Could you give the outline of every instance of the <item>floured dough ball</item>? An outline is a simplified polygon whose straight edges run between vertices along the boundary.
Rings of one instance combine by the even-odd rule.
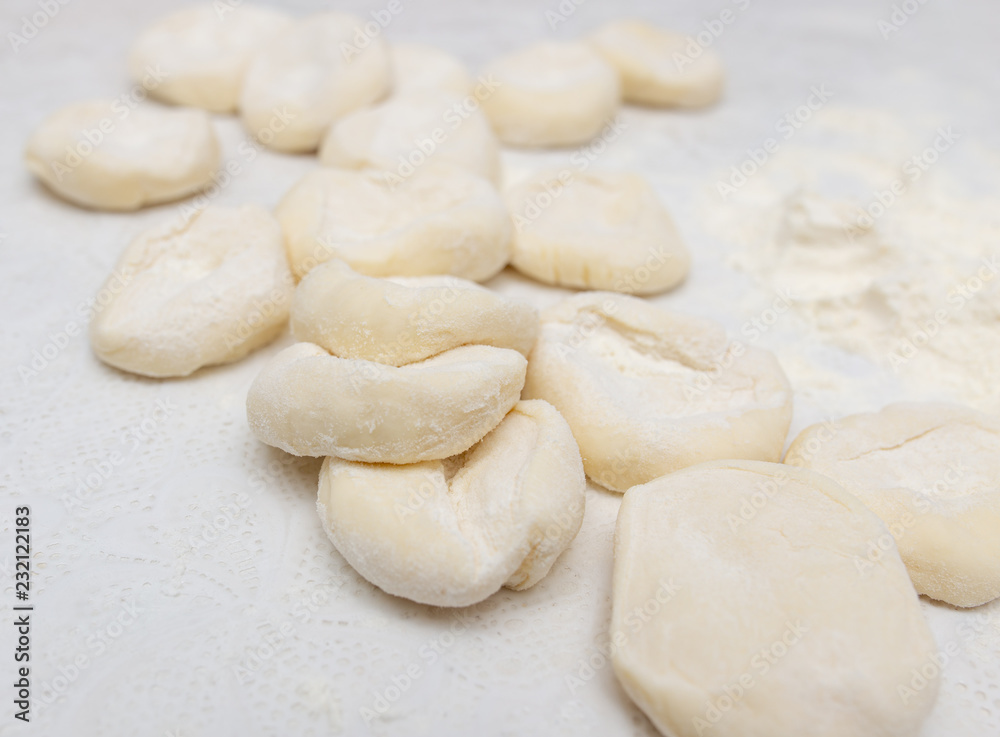
[[[853,735],[916,737],[937,696],[941,657],[898,554],[891,544],[878,564],[861,574],[852,561],[865,554],[869,540],[888,534],[882,522],[853,497],[824,476],[775,464],[722,460],[694,467],[628,490],[619,509],[615,538],[611,627],[612,663],[624,689],[664,735],[695,737],[709,735],[751,737],[843,737]]]
[[[779,461],[792,415],[792,392],[782,369],[770,352],[728,340],[723,327],[711,321],[663,311],[639,298],[606,292],[592,292],[573,296],[542,313],[540,335],[532,351],[523,397],[545,399],[564,415],[579,443],[588,477],[615,492],[704,461],[731,458]]]
[[[90,323],[90,338],[93,351],[102,361],[122,370],[153,377],[185,376],[204,366],[233,362],[274,339],[286,325],[294,284],[283,253],[281,228],[269,212],[258,206],[248,205],[236,208],[212,206],[193,215],[187,222],[177,219],[143,233],[129,245],[100,293],[112,296]]]
[[[45,120],[28,141],[25,157],[28,169],[59,195],[76,204],[97,209],[127,211],[184,197],[200,190],[208,184],[220,162],[220,149],[209,115],[201,110],[162,108],[145,104],[131,109],[120,101],[101,100],[75,104],[60,110]]]
[[[337,358],[312,343],[297,343],[273,357],[254,381],[247,396],[247,414],[251,429],[261,441],[298,456],[333,456],[356,461],[403,464],[445,458],[465,451],[493,429],[517,402],[524,382],[526,359],[516,351],[488,346],[463,346],[399,368],[368,361]]]
[[[346,114],[379,100],[389,91],[390,71],[387,49],[380,36],[372,37],[365,32],[362,18],[339,12],[327,12],[298,20],[263,47],[254,57],[244,79],[240,100],[240,107],[245,125],[252,135],[269,147],[283,152],[308,152],[316,149],[329,125]]]
[[[448,459],[403,466],[359,464],[328,457],[321,470],[317,508],[323,525],[334,546],[363,577],[388,593],[435,606],[468,606],[489,597],[503,586],[516,590],[528,589],[546,576],[556,559],[576,535],[583,520],[585,480],[579,453],[571,433],[560,413],[543,401],[519,402],[498,427],[465,454]]]
[[[594,137],[618,110],[621,96],[619,79],[614,69],[586,44],[543,42],[518,51],[494,61],[484,72],[484,77],[494,89],[484,96],[482,106],[502,142],[510,145],[531,147],[569,146],[583,143]]]
[[[389,53],[393,82],[393,94],[404,94],[420,90],[437,90],[461,97],[469,95],[473,89],[474,81],[464,64],[453,56],[439,49],[421,44],[411,43],[395,43],[390,46]]]
[[[133,80],[141,82],[152,69],[164,77],[161,82],[149,90],[151,96],[168,103],[191,106],[222,113],[236,111],[244,75],[253,53],[292,22],[285,14],[267,8],[245,5],[212,4],[187,8],[160,19],[141,33],[130,50],[128,65]]]
[[[959,607],[979,606],[1000,596],[1000,419],[964,407],[931,403],[892,404],[878,413],[855,415],[804,430],[790,447],[784,462],[813,469],[836,480],[887,524],[918,592]],[[863,563],[867,568],[877,563],[891,541],[888,537],[872,541]]]
[[[592,45],[617,71],[621,78],[623,93],[626,102],[659,107],[674,107],[695,108],[709,105],[718,100],[722,93],[725,77],[723,64],[715,52],[700,45],[692,38],[662,29],[638,20],[620,20],[606,24],[591,37]]]
[[[339,259],[316,266],[302,281],[296,291],[291,310],[291,327],[296,340],[316,343],[338,357],[367,360],[397,366],[415,362],[463,345],[478,344],[513,349],[527,356],[538,334],[538,313],[532,306],[505,298],[472,282],[454,277],[436,276],[382,279],[360,275]]]
[[[500,167],[499,144],[489,122],[479,109],[464,110],[460,99],[448,93],[432,90],[419,90],[393,97],[382,104],[350,114],[332,126],[324,138],[320,151],[320,160],[324,165],[355,169],[370,168],[386,170],[402,180],[431,163],[443,163],[467,170],[494,182],[498,180]]]
[[[690,269],[690,257],[670,215],[649,183],[639,174],[602,172],[576,173],[566,170],[539,173],[507,192],[505,198],[513,218],[512,265],[521,272],[542,282],[575,288],[598,289],[640,294],[657,293],[674,287],[684,279]]]
[[[318,264],[334,258],[342,259],[359,272],[373,276],[417,276],[439,274],[452,275],[483,282],[502,270],[510,259],[510,217],[497,190],[486,180],[459,169],[429,164],[407,179],[372,170],[358,171],[323,168],[310,172],[285,195],[275,212],[284,229],[289,261],[296,276],[302,277]]]

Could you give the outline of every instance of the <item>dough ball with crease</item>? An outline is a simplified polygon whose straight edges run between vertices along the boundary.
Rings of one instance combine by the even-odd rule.
[[[90,328],[90,341],[95,354],[105,363],[126,371],[152,377],[185,377],[201,367],[232,362],[274,339],[286,326],[294,285],[284,254],[280,227],[268,211],[252,204],[239,207],[210,206],[186,219],[176,218],[141,234],[127,248],[100,293],[112,296],[108,304],[98,301]]]
[[[511,222],[501,197],[490,182],[465,171],[442,165],[428,165],[402,182],[392,174],[373,170],[359,171],[323,168],[310,172],[287,193],[274,212],[284,228],[289,261],[296,277],[302,277],[318,264],[339,257],[357,271],[372,276],[398,276],[451,275],[482,282],[496,275],[509,262]]]
[[[513,220],[512,265],[526,275],[545,283],[574,288],[608,290],[647,295],[676,287],[686,276],[690,267],[690,256],[669,213],[648,181],[640,175],[632,173],[598,172],[578,173],[565,170],[539,173],[504,193]]]
[[[558,556],[576,536],[584,515],[585,479],[578,449],[564,419],[547,402],[522,400],[483,440],[462,455],[442,460],[402,466],[361,464],[328,457],[321,469],[317,507],[326,532],[339,552],[370,582],[389,593],[433,606],[467,606],[485,599],[504,586],[516,590],[528,589],[546,576]]]
[[[614,69],[586,44],[574,42],[542,42],[497,59],[484,70],[482,77],[491,89],[484,90],[481,104],[501,141],[508,145],[528,147],[556,147],[582,144],[596,136],[620,108],[621,92],[618,76]]]
[[[139,105],[133,108],[118,100],[98,100],[71,105],[49,116],[32,135],[27,144],[25,159],[28,169],[58,195],[78,205],[101,210],[128,211],[181,198],[199,191],[209,184],[220,162],[220,149],[209,115],[203,111],[190,109],[167,109],[152,105]]]
[[[918,593],[961,607],[979,606],[1000,596],[1000,419],[959,405],[932,403],[904,403],[890,405],[876,413],[854,415],[805,429],[790,446],[784,463],[811,468],[836,480],[883,520],[894,537]],[[870,566],[881,556],[881,548],[876,544],[863,563]]]
[[[792,392],[784,373],[772,353],[728,339],[723,327],[709,320],[664,311],[639,298],[607,292],[589,292],[570,297],[542,313],[540,335],[531,353],[524,397],[545,399],[564,415],[579,444],[589,478],[615,492],[704,461],[729,458],[780,461],[792,413]]]
[[[888,534],[884,524],[859,501],[825,476],[778,464],[742,461],[719,461],[692,467],[630,489],[622,500],[615,532],[611,630],[612,662],[621,685],[662,734],[677,737],[733,736],[746,737],[844,737],[848,735],[918,737],[937,696],[942,660],[921,607],[891,540],[880,562],[861,572],[854,562],[865,555],[870,541]]]
[[[276,355],[255,379],[247,395],[247,416],[252,432],[263,442],[298,456],[333,456],[362,462],[403,464],[444,458],[466,451],[494,428],[517,402],[524,382],[526,359],[517,351],[489,346],[463,346],[402,367],[332,356],[318,345],[299,342]]]
[[[334,260],[317,266],[302,280],[296,291],[291,310],[291,328],[297,340],[318,344],[338,357],[368,360],[396,366],[412,363],[463,345],[478,344],[513,349],[527,356],[538,334],[538,313],[532,305],[507,299],[472,282],[454,277],[434,276],[381,279],[358,274],[342,261]]]
[[[466,67],[459,59],[444,51],[431,46],[417,43],[393,43],[389,49],[389,53],[393,83],[393,96],[423,90],[437,90],[461,97],[468,95],[473,91],[474,80]]]

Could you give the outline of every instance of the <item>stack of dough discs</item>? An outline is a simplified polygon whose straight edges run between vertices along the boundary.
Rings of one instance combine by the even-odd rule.
[[[423,90],[435,90],[461,97],[468,95],[473,91],[474,80],[462,62],[451,55],[434,47],[413,43],[397,43],[390,46],[389,53],[393,82],[393,95],[400,95]]]

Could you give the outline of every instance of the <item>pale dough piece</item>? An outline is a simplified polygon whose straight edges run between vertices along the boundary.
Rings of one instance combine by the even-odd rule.
[[[361,464],[328,457],[321,469],[317,507],[324,528],[336,548],[364,578],[388,593],[435,606],[469,606],[489,597],[503,586],[516,590],[528,589],[546,576],[556,559],[577,534],[583,519],[586,483],[578,449],[566,422],[549,403],[523,400],[483,440],[460,457],[403,466]]]
[[[1000,419],[961,406],[930,403],[892,404],[878,413],[851,415],[832,424],[806,428],[789,447],[785,463],[808,467],[835,479],[884,521],[892,533],[918,593],[961,607],[979,606],[1000,596]],[[870,551],[874,557],[881,553],[877,546]]]
[[[287,322],[294,285],[283,251],[281,228],[269,212],[257,205],[237,207],[209,206],[186,221],[174,220],[144,232],[127,247],[100,294],[112,295],[110,302],[101,306],[90,325],[90,341],[95,354],[104,362],[123,370],[152,377],[186,376],[201,367],[235,361],[277,337]]]
[[[380,36],[370,37],[364,31],[365,21],[355,16],[338,12],[326,12],[301,19],[274,38],[255,55],[245,76],[239,105],[247,129],[265,145],[283,152],[308,152],[316,149],[330,124],[347,114],[382,98],[390,88],[390,69],[386,45]]]
[[[542,42],[498,59],[488,66],[483,75],[495,89],[482,99],[482,108],[490,119],[501,141],[509,145],[530,147],[569,146],[584,143],[596,135],[618,111],[621,98],[620,83],[616,71],[585,43]]]
[[[412,363],[463,345],[478,344],[513,349],[527,356],[538,334],[538,313],[531,305],[507,299],[472,282],[454,277],[436,276],[382,279],[360,275],[339,259],[316,266],[302,281],[296,291],[291,310],[291,328],[296,340],[316,343],[338,357],[367,360],[395,366]]]
[[[355,169],[370,168],[385,170],[404,180],[430,162],[450,164],[496,182],[500,171],[499,143],[485,115],[478,108],[470,112],[461,110],[461,99],[449,93],[433,90],[418,90],[401,95],[397,95],[376,106],[350,114],[333,125],[324,138],[320,151],[320,160],[324,165]]]
[[[372,170],[359,171],[322,168],[310,172],[285,195],[275,212],[285,231],[288,258],[295,275],[300,278],[319,263],[339,257],[357,271],[372,276],[415,276],[446,274],[482,282],[496,275],[509,262],[511,221],[498,191],[487,181],[462,170],[441,165],[428,165],[409,178],[399,182],[393,175]]]
[[[453,56],[437,48],[417,43],[396,43],[389,46],[389,54],[393,80],[393,94],[404,94],[419,90],[438,90],[462,97],[470,94],[473,90],[474,80],[464,64]]]
[[[356,461],[403,464],[444,458],[463,452],[484,437],[518,401],[526,369],[526,359],[516,351],[488,346],[463,346],[400,368],[372,362],[334,357],[313,343],[297,343],[273,357],[254,381],[247,396],[247,415],[252,432],[263,442],[299,456],[333,456]]]
[[[247,5],[235,6],[208,4],[183,9],[160,19],[143,31],[132,45],[128,61],[129,72],[134,81],[141,82],[153,69],[165,78],[149,90],[150,95],[165,102],[202,108],[210,111],[223,113],[236,111],[244,75],[253,53],[292,22],[287,15],[267,8]]]
[[[939,684],[941,658],[897,551],[892,546],[873,569],[860,574],[853,559],[864,555],[869,540],[888,534],[883,523],[857,500],[829,479],[802,469],[757,462],[721,461],[693,467],[627,491],[617,518],[612,595],[611,647],[613,667],[624,689],[663,734],[675,737],[730,736],[749,737],[845,737],[849,735],[916,737],[935,700]],[[750,499],[762,499],[749,521],[739,515]]]
[[[209,183],[220,162],[220,149],[209,115],[203,111],[190,109],[167,109],[145,104],[131,109],[121,101],[102,100],[74,104],[58,111],[46,119],[28,141],[25,158],[28,169],[59,195],[76,204],[97,209],[127,211],[184,197],[200,190]]]
[[[579,443],[588,477],[609,489],[619,491],[700,462],[728,458],[779,461],[792,415],[792,392],[780,365],[770,352],[728,340],[723,327],[711,321],[661,310],[639,298],[606,292],[590,292],[571,297],[542,313],[540,334],[531,354],[524,397],[548,400],[564,415]]]
[[[711,49],[703,48],[689,37],[659,28],[638,20],[619,20],[607,24],[590,37],[593,46],[620,74],[625,101],[650,106],[695,108],[709,105],[718,100],[722,93],[725,80],[724,67],[718,55]]]
[[[576,288],[600,289],[639,294],[652,294],[672,288],[684,279],[690,269],[690,257],[669,213],[650,184],[639,174],[602,172],[576,173],[565,170],[539,173],[508,191],[505,198],[513,218],[512,265],[524,274],[546,283]]]

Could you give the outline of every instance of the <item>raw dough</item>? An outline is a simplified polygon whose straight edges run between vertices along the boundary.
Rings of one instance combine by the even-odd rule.
[[[591,37],[592,45],[617,71],[621,78],[625,102],[661,107],[675,107],[696,108],[712,104],[721,96],[725,79],[724,68],[720,58],[713,50],[701,47],[694,39],[635,20],[620,20],[606,24]]]
[[[513,218],[512,265],[523,273],[542,282],[576,288],[604,289],[628,293],[651,294],[672,288],[684,279],[690,267],[690,257],[670,215],[649,183],[639,174],[602,172],[576,173],[565,170],[539,173],[507,192],[505,198]]]
[[[281,228],[269,212],[259,206],[247,205],[238,208],[211,206],[184,221],[176,219],[143,233],[127,247],[101,292],[113,297],[96,315],[90,325],[91,348],[101,360],[122,370],[153,377],[187,376],[201,367],[235,361],[277,337],[287,322],[294,284],[283,253]]]
[[[564,415],[579,444],[588,476],[606,488],[619,491],[702,461],[730,458],[779,461],[792,415],[792,393],[782,369],[770,352],[728,340],[723,327],[711,321],[663,311],[639,298],[606,292],[593,292],[572,296],[542,313],[540,334],[531,355],[524,397],[546,399]]]
[[[543,578],[580,529],[584,512],[585,479],[579,454],[571,432],[559,412],[543,401],[519,402],[496,429],[463,456],[405,466],[360,464],[327,457],[320,474],[317,510],[333,545],[365,578],[388,593],[435,606],[468,606],[489,597],[503,586],[516,590],[528,589]]]
[[[484,72],[483,76],[497,87],[482,102],[482,106],[502,142],[516,146],[541,147],[548,146],[569,146],[583,143],[594,137],[617,111],[620,105],[621,91],[618,76],[614,69],[585,43],[544,42],[523,49],[494,61]]]
[[[323,168],[310,172],[289,191],[275,210],[284,230],[289,261],[296,276],[301,277],[319,263],[338,257],[360,272],[373,276],[413,276],[448,274],[482,282],[500,272],[509,261],[511,222],[500,195],[488,181],[456,168],[429,164],[401,183],[385,172],[343,170]]]
[[[416,362],[461,345],[480,344],[513,349],[527,356],[538,334],[538,313],[532,306],[505,298],[472,282],[454,277],[412,277],[387,280],[360,275],[340,260],[332,260],[318,266],[303,279],[296,291],[291,312],[292,331],[297,340],[316,343],[338,357],[368,360],[395,366]]]
[[[962,607],[979,606],[1000,596],[1000,419],[956,405],[907,403],[890,405],[878,413],[854,415],[835,422],[832,430],[825,425],[806,428],[791,445],[785,463],[809,467],[836,480],[884,521],[892,533],[918,593]],[[885,541],[878,541],[866,560],[880,555]]]
[[[246,128],[265,145],[283,152],[306,152],[315,150],[329,125],[346,114],[377,101],[387,93],[390,85],[390,69],[386,45],[380,36],[370,37],[364,31],[365,21],[355,16],[338,12],[326,12],[301,19],[274,38],[256,54],[246,74],[240,98],[240,106]]]
[[[160,19],[141,33],[130,50],[128,65],[132,79],[140,83],[152,69],[165,76],[162,82],[148,90],[150,95],[168,103],[191,106],[222,113],[236,111],[244,74],[254,52],[292,22],[285,14],[267,8],[247,5],[223,8],[213,3],[180,10]]]
[[[828,479],[801,469],[758,462],[721,461],[694,467],[629,490],[622,501],[616,528],[612,600],[611,646],[614,669],[625,690],[664,735],[691,737],[732,735],[742,737],[844,737],[848,735],[916,737],[936,698],[942,660],[894,545],[871,569],[859,574],[852,560],[865,554],[868,541],[888,534],[884,525],[856,499]]]
[[[390,46],[389,53],[393,79],[393,94],[404,94],[418,90],[434,89],[464,97],[472,92],[474,81],[464,64],[460,60],[441,50],[430,46],[414,43],[397,43]]]
[[[335,357],[312,343],[297,343],[275,356],[253,382],[247,397],[247,414],[251,429],[260,440],[295,455],[334,456],[363,462],[403,464],[445,458],[465,451],[494,429],[518,400],[524,381],[527,360],[517,351],[486,346],[463,346],[400,368],[377,363]]]
[[[143,206],[174,200],[196,192],[208,184],[220,162],[220,149],[208,114],[203,111],[188,109],[166,109],[151,105],[140,105],[132,109],[119,100],[102,100],[73,104],[48,117],[29,139],[25,156],[28,169],[59,195],[76,204],[103,210],[135,210]]]

